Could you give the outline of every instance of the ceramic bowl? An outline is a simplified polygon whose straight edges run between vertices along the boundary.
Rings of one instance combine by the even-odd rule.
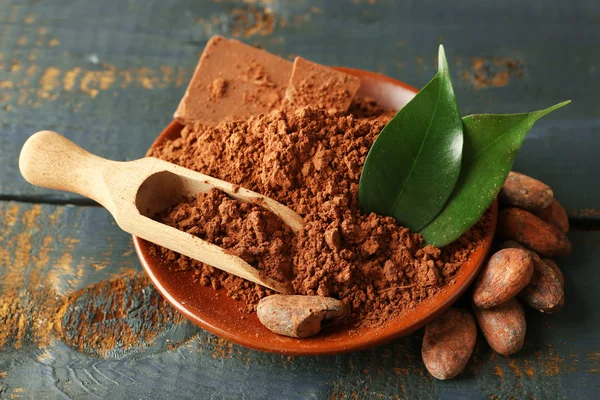
[[[456,301],[472,282],[489,253],[495,230],[498,208],[496,201],[491,207],[492,221],[486,234],[484,245],[471,254],[469,258],[456,273],[454,283],[443,288],[440,292],[424,301],[414,308],[376,328],[345,326],[331,326],[324,329],[316,336],[301,340],[277,335],[265,328],[259,321],[255,313],[246,315],[239,310],[239,303],[227,296],[224,289],[216,290],[209,286],[203,286],[193,281],[191,272],[170,272],[167,264],[151,256],[148,251],[150,244],[144,240],[134,237],[135,248],[143,267],[160,293],[177,309],[195,324],[220,337],[241,345],[258,350],[293,355],[329,355],[371,348],[408,334],[418,329],[435,318]],[[418,92],[415,88],[388,77],[370,72],[347,68],[338,69],[361,78],[360,94],[376,99],[379,103],[389,108],[398,109],[405,105]],[[179,136],[182,126],[176,122],[172,122],[158,137],[152,146],[156,146],[165,141]]]

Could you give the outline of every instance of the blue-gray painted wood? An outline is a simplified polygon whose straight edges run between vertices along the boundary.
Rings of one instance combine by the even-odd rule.
[[[595,156],[600,146],[600,104],[596,98],[600,60],[600,3],[590,0],[505,3],[489,0],[452,2],[336,1],[232,1],[155,0],[105,1],[50,0],[38,1],[6,0],[0,3],[0,311],[0,397],[31,399],[145,398],[342,399],[414,398],[475,399],[504,398],[600,398],[600,318],[598,298],[600,231],[574,231],[569,234],[574,245],[573,255],[558,261],[566,279],[566,303],[559,314],[547,316],[528,310],[528,331],[525,349],[510,359],[494,355],[480,336],[473,356],[461,378],[443,383],[428,376],[420,360],[421,332],[373,350],[332,357],[292,358],[256,352],[229,344],[180,319],[165,306],[142,273],[128,235],[120,231],[106,211],[96,207],[81,207],[81,198],[31,187],[20,178],[16,165],[18,151],[28,135],[40,129],[55,129],[100,155],[122,161],[141,157],[159,132],[168,123],[207,39],[214,34],[234,36],[288,58],[298,54],[327,65],[343,65],[380,72],[420,87],[434,74],[437,45],[444,42],[462,113],[526,111],[571,98],[574,103],[536,124],[517,159],[516,169],[547,181],[573,217],[592,224],[600,218],[599,164]],[[473,65],[480,61],[491,68],[488,74],[501,78],[505,67],[494,65],[493,56],[523,63],[522,75],[509,76],[506,86],[475,87]],[[30,204],[1,200],[18,199],[30,202],[76,202],[78,207]],[[93,332],[93,338],[121,333],[114,342],[92,340],[80,332]],[[115,287],[126,288],[133,301],[123,303]],[[109,319],[115,306],[123,318]],[[150,304],[141,311],[136,304]]]
[[[24,198],[43,201],[70,201],[75,196],[30,187],[19,175],[16,163],[17,154],[26,137],[39,129],[55,129],[103,156],[121,160],[139,158],[170,119],[207,39],[214,34],[234,36],[288,58],[298,54],[318,62],[377,71],[420,87],[434,74],[436,49],[440,42],[445,44],[462,113],[489,112],[519,112],[542,108],[569,98],[574,103],[539,123],[527,139],[515,168],[549,182],[572,217],[600,219],[600,188],[590,183],[600,180],[596,149],[600,148],[599,105],[597,100],[600,30],[600,7],[596,1],[578,0],[567,3],[555,0],[529,4],[471,0],[448,4],[442,2],[342,1],[258,1],[249,6],[241,1],[198,2],[190,0],[168,1],[94,1],[52,0],[25,4],[19,0],[6,0],[2,6],[3,29],[0,44],[3,68],[0,72],[0,166],[0,198]],[[522,75],[509,77],[506,86],[475,87],[473,79],[473,58],[485,60],[491,77],[507,69],[493,64],[494,57],[522,63]],[[82,82],[90,71],[104,76],[113,70],[117,78],[103,90],[98,82]],[[57,83],[41,79],[51,66],[58,71]],[[76,68],[80,69],[71,88],[65,84],[65,77]],[[86,86],[99,91],[93,99],[85,90]],[[174,76],[166,77],[164,67],[174,69]]]
[[[1,202],[0,206],[2,239],[0,245],[10,253],[10,264],[2,257],[0,288],[0,343],[0,394],[30,399],[53,398],[225,398],[263,399],[348,398],[452,399],[527,398],[546,399],[598,398],[600,365],[600,320],[597,285],[600,275],[596,257],[600,250],[600,231],[577,231],[569,234],[574,245],[572,256],[557,260],[566,279],[566,300],[564,308],[558,314],[546,316],[527,309],[528,330],[524,349],[511,358],[495,355],[479,334],[477,347],[465,371],[458,379],[447,382],[436,381],[426,373],[420,358],[422,331],[372,350],[331,357],[289,357],[252,351],[221,340],[182,320],[158,296],[143,273],[131,249],[130,238],[117,227],[105,210],[95,207],[75,207]],[[106,287],[108,278],[120,282],[121,286]],[[147,323],[160,317],[164,317],[161,323]],[[110,345],[106,341],[116,336],[117,340]],[[22,318],[27,322],[20,328],[18,321]],[[56,324],[48,331],[48,323]],[[467,298],[458,304],[468,304]]]

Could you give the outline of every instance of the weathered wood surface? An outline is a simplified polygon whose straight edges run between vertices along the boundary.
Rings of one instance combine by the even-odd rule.
[[[574,244],[573,256],[559,261],[566,278],[566,305],[559,314],[548,316],[529,310],[526,348],[510,359],[495,355],[480,336],[475,354],[462,378],[449,382],[437,382],[427,374],[420,360],[421,332],[373,350],[332,357],[288,357],[256,352],[230,344],[207,333],[185,321],[160,297],[140,270],[128,235],[120,231],[106,211],[96,207],[76,207],[5,202],[0,207],[2,252],[0,256],[2,280],[0,296],[0,393],[8,397],[37,398],[166,398],[283,398],[474,398],[597,398],[600,394],[599,376],[600,370],[600,314],[597,310],[597,283],[600,278],[596,254],[600,253],[600,231],[581,231],[570,234]]]
[[[598,310],[600,231],[573,231],[574,255],[559,261],[566,278],[566,305],[558,315],[545,316],[529,311],[526,349],[510,359],[494,355],[481,338],[464,376],[450,382],[434,381],[420,363],[421,332],[371,351],[327,358],[292,358],[255,352],[227,343],[187,323],[159,297],[142,273],[128,236],[119,230],[107,212],[78,197],[31,187],[19,177],[16,161],[20,147],[30,133],[43,129],[56,129],[83,146],[106,157],[123,160],[140,157],[170,119],[206,41],[213,33],[236,37],[287,57],[299,54],[324,64],[343,65],[381,72],[421,87],[434,73],[437,44],[445,44],[462,113],[520,111],[541,108],[570,97],[574,103],[535,126],[516,161],[518,169],[547,181],[581,226],[597,226],[600,215],[600,170],[596,152],[600,145],[600,104],[597,100],[600,32],[600,3],[591,0],[506,3],[489,0],[444,2],[365,0],[297,1],[91,0],[0,1],[0,398],[299,398],[600,398],[600,314]]]
[[[274,0],[254,1],[135,0],[124,3],[120,0],[87,1],[67,0],[28,1],[3,0],[0,4],[1,37],[0,44],[0,136],[0,194],[4,199],[15,198],[70,201],[74,196],[33,188],[20,178],[14,160],[27,135],[42,129],[54,129],[107,157],[123,160],[141,157],[156,136],[169,121],[207,39],[214,34],[222,34],[260,45],[275,53],[290,58],[298,54],[324,64],[349,66],[385,73],[419,87],[434,75],[438,43],[445,43],[462,113],[487,112],[518,112],[542,108],[569,98],[574,103],[539,123],[530,134],[516,164],[520,170],[540,177],[553,186],[572,216],[600,219],[600,188],[588,183],[600,180],[596,149],[600,147],[597,92],[599,85],[600,2],[589,0],[506,3],[492,0],[445,2],[363,0],[303,2]]]

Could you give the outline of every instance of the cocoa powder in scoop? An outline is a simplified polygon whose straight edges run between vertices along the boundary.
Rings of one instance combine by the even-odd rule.
[[[241,258],[259,270],[260,274],[281,282],[288,282],[292,277],[292,251],[293,231],[275,215],[259,206],[229,198],[226,193],[213,188],[209,193],[200,193],[196,199],[176,205],[156,216],[157,220],[217,245],[229,252]],[[160,256],[173,265],[174,269],[180,271],[193,270],[195,280],[204,285],[210,285],[215,289],[225,287],[229,295],[252,306],[270,290],[219,270],[183,255],[159,246],[152,246],[150,250],[153,256]],[[253,306],[246,309],[252,311]]]
[[[348,115],[336,114],[325,110],[306,108],[287,114],[276,112],[208,127],[198,124],[184,127],[180,138],[165,142],[151,151],[150,155],[234,183],[272,198],[295,210],[305,219],[306,225],[292,240],[280,227],[272,232],[273,238],[265,237],[264,247],[278,238],[291,246],[294,290],[299,294],[328,296],[338,298],[348,307],[349,317],[369,325],[379,324],[426,299],[452,283],[454,275],[472,251],[482,244],[482,238],[489,220],[487,215],[460,239],[442,249],[424,245],[422,237],[401,226],[393,218],[361,213],[358,202],[358,183],[364,160],[375,138],[393,114],[370,101],[362,99],[354,101]],[[176,262],[177,268],[195,269],[201,284],[227,287],[229,295],[240,300],[248,311],[270,291],[164,249],[159,250],[163,256]],[[280,253],[238,254],[243,258],[269,273],[280,270],[280,266],[270,267],[269,263],[287,256],[282,245]],[[219,220],[220,228],[227,236],[216,235],[206,239],[223,246],[224,236],[243,243],[248,232],[232,235],[236,229],[228,225],[243,226],[247,214],[239,214],[240,220]],[[183,219],[173,218],[180,208],[190,209],[189,204],[176,206],[162,221],[185,230],[203,229],[202,224],[181,226]],[[209,199],[230,203],[234,201],[222,194],[210,192]],[[202,209],[202,198],[192,208]],[[221,208],[215,202],[212,207]]]

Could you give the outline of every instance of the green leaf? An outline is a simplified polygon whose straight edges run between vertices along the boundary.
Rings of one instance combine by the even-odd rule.
[[[463,143],[463,128],[449,73],[448,66],[443,47],[439,48],[439,70],[432,80],[403,108],[394,117],[384,128],[376,139],[367,156],[359,182],[359,203],[364,212],[373,212],[394,217],[398,222],[414,231],[422,229],[438,214],[451,194],[457,182],[460,172]]]
[[[500,115],[490,114],[472,115],[463,118],[464,136],[463,166],[457,186],[450,199],[442,211],[429,225],[420,232],[427,243],[440,247],[448,244],[457,239],[478,221],[496,197],[512,168],[516,155],[526,135],[538,119],[571,102],[566,101],[546,109],[529,113]]]

